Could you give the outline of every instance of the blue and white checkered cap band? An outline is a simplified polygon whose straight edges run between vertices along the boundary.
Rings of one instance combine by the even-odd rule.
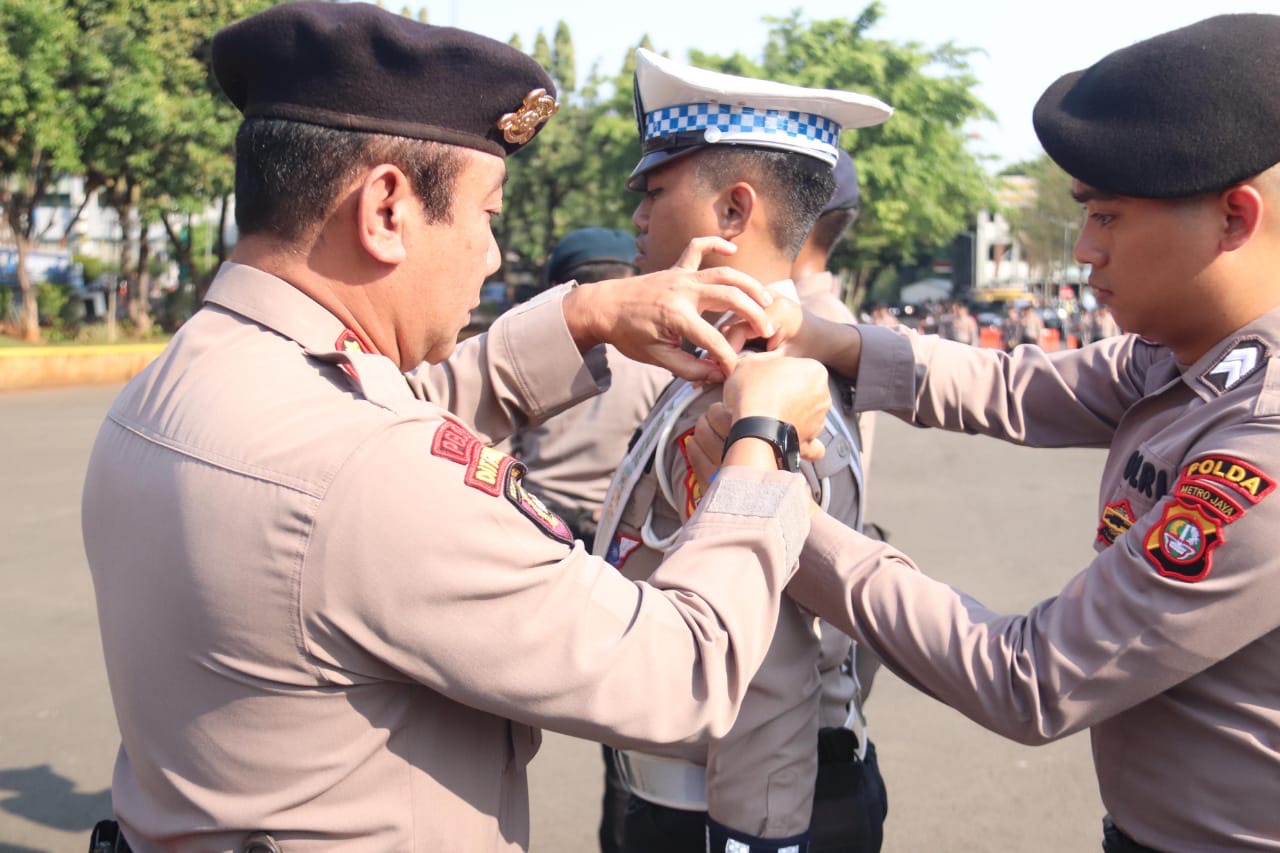
[[[706,143],[728,142],[747,143],[799,150],[835,162],[841,125],[823,116],[795,111],[761,110],[755,108],[724,104],[694,103],[661,108],[645,113],[645,142],[676,134],[703,131]]]

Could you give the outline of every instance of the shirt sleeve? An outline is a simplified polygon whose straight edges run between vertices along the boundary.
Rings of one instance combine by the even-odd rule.
[[[921,573],[903,553],[853,532],[825,517],[816,518],[789,594],[870,647],[900,676],[991,730],[1024,743],[1042,743],[1079,731],[1170,689],[1280,627],[1280,613],[1270,603],[1280,599],[1280,555],[1274,547],[1274,531],[1280,522],[1280,500],[1269,494],[1266,475],[1257,495],[1223,483],[1192,481],[1190,491],[1175,487],[1059,592],[1024,615],[998,615],[970,597]],[[1219,432],[1191,449],[1183,463],[1225,457],[1251,465],[1274,454],[1275,428],[1254,423]]]
[[[510,719],[624,747],[702,739],[727,731],[773,633],[782,589],[799,554],[809,524],[802,478],[792,474],[727,468],[663,563],[647,582],[629,582],[606,562],[565,541],[563,524],[519,486],[521,466],[500,454],[462,454],[457,443],[433,453],[433,426],[403,422],[371,440],[344,465],[319,508],[303,574],[302,632],[321,677],[341,684],[370,679],[415,681],[465,705]]]
[[[1048,353],[1035,346],[1018,346],[1011,352],[980,348],[897,327],[858,326],[863,341],[854,403],[858,411],[886,410],[914,424],[987,435],[1032,446],[1107,446],[1123,413],[1145,393],[1145,368],[1150,354],[1135,355],[1135,347],[1151,348],[1132,335],[1111,339],[1085,348]]]
[[[567,284],[501,315],[486,332],[461,342],[447,361],[435,365],[425,364],[406,375],[417,397],[428,400],[453,413],[495,442],[525,425],[541,423],[553,415],[608,388],[611,380],[603,344],[581,354],[564,321],[562,302],[569,289]]]

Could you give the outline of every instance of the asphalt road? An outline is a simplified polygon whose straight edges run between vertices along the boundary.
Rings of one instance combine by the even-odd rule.
[[[78,492],[96,427],[119,386],[0,393],[0,686],[0,853],[84,850],[92,823],[110,812],[109,784],[117,737],[102,661],[91,586],[80,540]],[[916,430],[881,415],[872,470],[870,515],[926,571],[1002,611],[1021,611],[1052,594],[1090,559],[1101,451],[1019,449],[981,438]],[[882,671],[867,709],[890,796],[885,851],[1087,851],[1099,848],[1101,808],[1085,735],[1043,747],[1028,748],[1002,740]],[[534,853],[593,850],[601,787],[598,747],[550,733],[531,770]]]

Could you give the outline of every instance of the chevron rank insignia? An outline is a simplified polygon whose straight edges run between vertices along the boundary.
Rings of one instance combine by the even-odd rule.
[[[1269,353],[1262,341],[1255,339],[1244,339],[1210,366],[1208,370],[1200,377],[1203,382],[1219,393],[1224,393],[1244,381],[1266,363]]]

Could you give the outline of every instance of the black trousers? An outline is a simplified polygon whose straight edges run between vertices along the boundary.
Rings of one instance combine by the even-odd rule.
[[[603,759],[605,767],[601,822],[598,831],[598,840],[601,853],[623,853],[625,824],[627,812],[631,795],[622,779],[616,763],[616,755],[610,747],[602,746]]]
[[[824,730],[819,753],[819,764],[808,853],[880,853],[883,837],[883,825],[888,809],[886,788],[880,772],[874,743],[869,743],[865,759],[859,762],[846,747],[852,743],[831,744],[831,732],[842,732],[837,740],[852,739],[852,734],[846,730]],[[706,812],[671,809],[631,795],[623,824],[622,853],[706,853]]]

